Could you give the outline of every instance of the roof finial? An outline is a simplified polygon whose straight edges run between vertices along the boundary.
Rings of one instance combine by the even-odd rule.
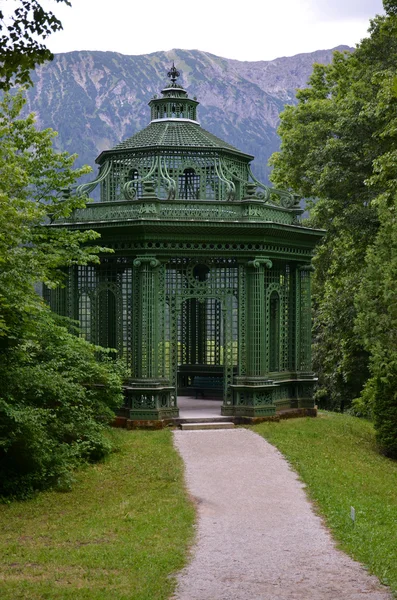
[[[174,61],[172,67],[170,70],[167,74],[168,77],[170,78],[173,85],[175,84],[177,79],[180,75],[180,72],[175,68]]]

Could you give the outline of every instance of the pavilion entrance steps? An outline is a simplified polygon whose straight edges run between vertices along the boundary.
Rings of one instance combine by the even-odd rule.
[[[184,431],[190,430],[191,431],[203,430],[226,429],[231,429],[235,427],[234,423],[229,420],[226,421],[208,420],[206,421],[199,421],[195,422],[191,421],[184,423],[180,423],[180,429]]]
[[[178,427],[184,430],[211,429],[224,429],[234,427],[234,419],[230,417],[221,415],[221,410],[222,402],[218,399],[197,399],[192,397],[178,396],[179,417],[174,420],[174,424]]]

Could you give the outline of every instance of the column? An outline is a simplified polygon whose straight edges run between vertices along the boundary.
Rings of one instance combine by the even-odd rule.
[[[238,318],[241,324],[245,320],[244,327],[240,327],[239,333],[244,335],[246,341],[239,344],[246,352],[246,358],[245,373],[235,378],[235,383],[231,386],[233,390],[233,406],[222,406],[222,414],[246,417],[257,417],[273,415],[275,413],[274,392],[277,385],[266,376],[266,333],[265,288],[265,268],[272,268],[272,261],[266,257],[257,257],[246,264],[247,287],[246,302],[245,308],[246,312],[245,319]],[[239,310],[243,309],[240,304]]]
[[[247,333],[248,342],[247,347],[248,352],[247,369],[247,376],[262,377],[265,375],[266,363],[266,335],[269,333],[265,331],[265,287],[264,268],[272,268],[272,262],[266,258],[256,258],[252,261],[248,262],[247,267],[248,315],[247,324],[248,328]]]
[[[298,266],[297,289],[297,370],[310,373],[312,369],[312,359],[311,355],[312,335],[311,304],[311,272],[315,269],[311,264]]]
[[[140,378],[157,378],[159,368],[158,359],[158,332],[159,328],[158,317],[159,312],[158,301],[158,268],[161,264],[155,257],[149,256],[144,256],[135,258],[133,263],[137,276],[135,280],[138,290],[138,305],[136,308],[137,321],[136,326],[136,334],[138,338],[136,347],[139,355],[135,357],[136,363],[136,376]]]
[[[297,327],[296,352],[298,377],[296,387],[296,394],[297,406],[300,408],[312,408],[314,404],[313,397],[314,387],[316,379],[312,371],[312,359],[311,355],[312,335],[311,302],[311,274],[314,268],[311,264],[307,264],[298,266],[297,273]]]
[[[133,342],[134,354],[133,358],[134,370],[134,377],[130,379],[125,391],[129,408],[129,427],[139,427],[142,422],[155,421],[177,417],[179,413],[176,403],[176,396],[175,389],[167,380],[162,377],[162,359],[159,352],[160,344],[164,345],[165,341],[160,333],[165,330],[160,325],[159,272],[160,262],[155,256],[137,256],[133,263],[134,269],[134,312]]]

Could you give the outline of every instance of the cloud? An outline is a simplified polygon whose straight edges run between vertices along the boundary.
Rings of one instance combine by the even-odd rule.
[[[321,21],[326,21],[330,20],[337,21],[343,21],[347,19],[352,19],[352,20],[373,18],[377,14],[384,14],[382,0],[310,0],[310,7],[315,19]]]
[[[77,0],[70,9],[62,3],[53,7],[53,0],[43,0],[43,4],[48,5],[63,22],[64,31],[51,35],[48,44],[53,52],[64,52],[74,50],[106,50],[120,52],[126,55],[147,53],[174,48],[198,49],[229,58],[241,60],[271,60],[278,57],[335,47],[342,44],[353,46],[366,36],[370,18],[383,11],[381,0],[284,0],[280,2],[261,0],[251,0],[249,7],[239,11],[230,8],[230,0],[200,0],[199,4],[190,2],[181,5],[180,9],[169,12],[164,0],[135,3],[124,0],[112,0],[110,10],[108,0],[96,0],[94,9],[92,0]]]

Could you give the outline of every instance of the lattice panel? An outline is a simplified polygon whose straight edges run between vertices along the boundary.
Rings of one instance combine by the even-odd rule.
[[[292,370],[292,367],[290,359],[291,355],[292,338],[291,333],[293,330],[293,319],[294,315],[290,309],[290,301],[291,275],[290,266],[286,263],[282,289],[283,289],[283,296],[282,311],[280,321],[281,321],[280,340],[280,350],[281,354],[280,359],[280,370],[285,371]]]
[[[128,367],[131,368],[132,362],[132,292],[133,288],[132,277],[132,267],[126,265],[121,277],[122,316],[122,344],[123,348],[122,355]]]
[[[249,374],[253,376],[259,376],[264,374],[264,342],[263,337],[265,317],[264,303],[263,266],[257,267],[250,267],[248,274],[248,297],[249,301],[248,306],[248,330],[247,332],[249,336],[248,353]],[[268,325],[266,328],[266,336],[269,329]]]
[[[311,290],[311,274],[309,268],[304,268],[300,270],[300,313],[301,317],[300,330],[300,366],[300,370],[307,371],[311,371]]]
[[[181,199],[198,199],[200,196],[200,173],[192,168],[186,168],[182,173],[178,175],[178,197]]]
[[[165,300],[164,305],[164,313],[163,317],[164,327],[163,362],[163,375],[167,380],[171,380],[172,376],[172,361],[173,357],[172,346],[171,314],[170,302]]]
[[[91,322],[92,316],[91,298],[89,294],[85,292],[80,294],[79,301],[79,318],[80,324],[81,334],[87,341],[92,342]]]
[[[110,172],[101,183],[101,202],[111,202],[125,199],[122,186],[130,181],[137,181],[135,186],[138,199],[142,194],[142,178],[148,176],[155,181],[156,195],[162,199],[167,199],[168,191],[164,178],[170,177],[176,184],[176,199],[200,199],[224,201],[228,199],[228,194],[226,180],[234,183],[236,190],[235,200],[241,200],[245,195],[245,185],[249,177],[246,163],[236,158],[219,157],[217,152],[203,152],[198,149],[191,153],[176,149],[172,151],[168,150],[158,159],[158,154],[131,151],[127,154],[112,159]]]
[[[238,375],[245,375],[247,371],[247,284],[246,269],[245,265],[240,264],[238,270],[238,275],[239,279],[238,286],[238,303],[236,309],[238,313],[238,337],[239,357],[238,366],[239,368]]]
[[[178,364],[207,365],[223,365],[224,353],[224,326],[221,301],[214,298],[199,301],[194,298],[182,302],[178,322]]]
[[[268,335],[269,339],[269,372],[279,371],[280,365],[280,297],[278,292],[274,291],[270,294],[269,303],[269,331]]]
[[[227,294],[225,300],[225,307],[224,311],[225,319],[225,332],[224,341],[225,339],[224,354],[225,373],[224,380],[224,401],[226,405],[232,405],[232,391],[230,387],[233,383],[234,374],[237,372],[238,358],[238,297],[234,294]]]
[[[132,356],[131,340],[132,332],[132,270],[128,259],[124,258],[103,259],[100,266],[80,266],[74,269],[78,313],[77,317],[80,323],[81,333],[87,340],[105,347],[116,348],[119,352],[119,356],[124,358],[126,364],[130,367]]]
[[[117,313],[118,305],[115,289],[103,288],[98,293],[96,296],[97,306],[97,323],[96,336],[98,344],[104,347],[113,348],[117,348],[119,341],[117,327]]]
[[[165,277],[165,266],[163,263],[158,269],[157,278],[158,276],[157,299],[158,321],[158,376],[165,377],[169,376],[169,313],[168,306],[166,302]]]
[[[291,305],[291,273],[289,264],[278,265],[275,263],[272,268],[265,271],[265,313],[266,323],[265,327],[266,337],[266,370],[271,372],[278,371],[285,371],[294,370],[293,357],[294,329],[295,317]]]
[[[69,311],[68,304],[68,285],[51,290],[50,290],[43,284],[43,296],[45,300],[49,305],[52,311],[60,315],[65,316],[69,316],[68,311]]]

